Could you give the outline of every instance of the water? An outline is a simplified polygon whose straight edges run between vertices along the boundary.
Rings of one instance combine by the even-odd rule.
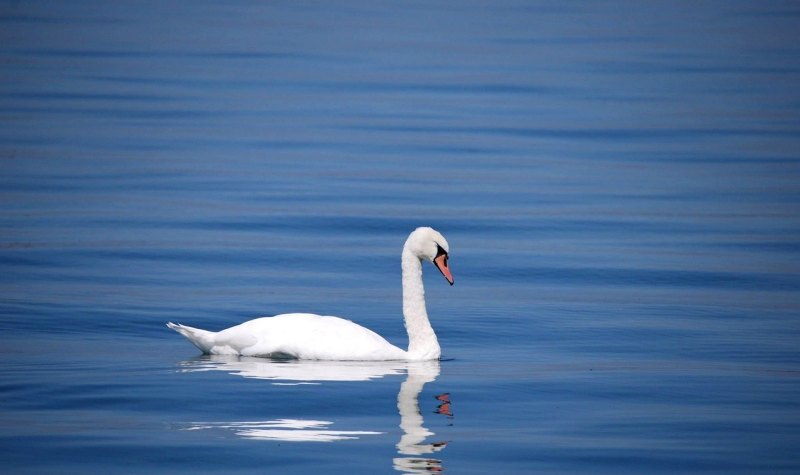
[[[800,469],[800,58],[799,7],[793,2],[600,2],[316,3],[88,2],[4,2],[0,8],[0,301],[0,461],[8,473],[429,473],[797,473]],[[448,237],[456,285],[450,288],[430,265],[425,270],[428,308],[445,354],[440,364],[321,363],[208,358],[163,326],[169,320],[217,330],[256,316],[301,311],[347,316],[403,346],[398,257],[407,232],[420,225],[433,225]]]

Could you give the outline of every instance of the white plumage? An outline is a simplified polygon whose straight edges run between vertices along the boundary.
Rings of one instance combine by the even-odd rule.
[[[409,349],[405,350],[391,344],[375,332],[343,318],[302,313],[294,313],[254,319],[218,332],[212,332],[169,322],[167,326],[183,335],[204,353],[215,355],[232,355],[325,360],[430,360],[440,358],[440,348],[426,311],[422,278],[422,260],[433,262],[452,286],[453,281],[448,264],[449,245],[441,234],[431,228],[423,227],[412,232],[405,243],[402,254],[403,315],[409,338]]]

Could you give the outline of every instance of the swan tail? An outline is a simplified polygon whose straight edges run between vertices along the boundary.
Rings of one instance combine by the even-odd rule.
[[[170,322],[165,325],[171,329],[185,336],[190,342],[204,353],[209,355],[211,348],[215,346],[215,333],[208,331]]]

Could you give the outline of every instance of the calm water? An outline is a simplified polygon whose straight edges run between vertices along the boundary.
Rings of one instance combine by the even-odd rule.
[[[795,2],[723,2],[334,2],[1,2],[0,7],[0,443],[0,462],[7,473],[504,473],[798,473],[800,469],[800,27],[800,7]],[[170,320],[217,330],[256,316],[302,311],[346,316],[404,346],[398,258],[407,233],[420,224],[434,226],[448,236],[456,285],[450,288],[430,265],[425,268],[429,311],[446,359],[429,364],[297,362],[206,358],[163,324]]]

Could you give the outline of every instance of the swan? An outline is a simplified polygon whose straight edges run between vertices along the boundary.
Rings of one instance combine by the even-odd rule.
[[[403,360],[418,361],[440,359],[441,351],[437,338],[427,315],[422,277],[422,261],[427,260],[435,265],[452,287],[454,282],[448,263],[449,246],[443,235],[429,227],[420,227],[410,233],[404,245],[401,256],[403,307],[404,321],[409,340],[408,351],[391,344],[378,334],[349,320],[333,316],[323,316],[305,313],[294,313],[254,319],[218,332],[212,332],[170,322],[166,325],[184,336],[205,354],[250,356],[320,360],[359,361]]]

